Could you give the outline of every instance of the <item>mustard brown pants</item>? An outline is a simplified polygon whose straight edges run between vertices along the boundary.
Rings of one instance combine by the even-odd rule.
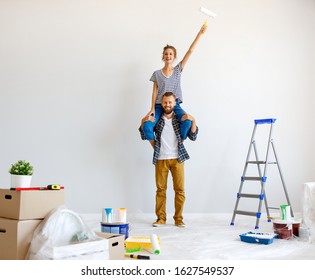
[[[175,223],[181,222],[183,219],[183,211],[185,199],[184,180],[184,162],[179,163],[177,159],[171,159],[167,160],[158,160],[155,166],[156,192],[156,202],[155,211],[156,215],[159,220],[166,221],[167,216],[166,209],[166,201],[167,185],[169,172],[171,173],[173,181],[173,187],[175,194],[174,200],[175,212],[173,216]]]

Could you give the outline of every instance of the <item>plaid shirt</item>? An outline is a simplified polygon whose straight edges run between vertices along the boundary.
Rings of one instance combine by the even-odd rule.
[[[190,158],[187,152],[181,139],[180,130],[180,121],[176,118],[175,113],[172,119],[172,123],[174,130],[178,143],[178,160],[179,162],[183,162],[188,159]],[[157,163],[160,152],[161,142],[161,136],[165,123],[163,118],[161,117],[157,123],[154,129],[155,135],[155,144],[153,158],[153,162],[154,166]],[[198,128],[197,126],[197,130],[194,132],[189,131],[188,136],[189,140],[195,141],[197,137],[198,132]],[[140,126],[139,130],[141,135],[141,139],[143,140],[147,140],[145,137],[144,132],[141,126]]]

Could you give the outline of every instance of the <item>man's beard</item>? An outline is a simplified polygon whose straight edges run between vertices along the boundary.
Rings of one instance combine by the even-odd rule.
[[[166,114],[170,114],[174,111],[174,107],[168,108],[164,108],[163,106],[163,112]]]

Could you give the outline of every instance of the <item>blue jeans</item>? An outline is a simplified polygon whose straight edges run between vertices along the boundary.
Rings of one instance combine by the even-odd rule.
[[[154,132],[154,128],[156,124],[162,115],[163,113],[163,109],[161,105],[162,104],[156,104],[155,107],[155,120],[154,122],[148,121],[144,123],[143,128],[144,134],[147,140],[153,140],[155,139]],[[177,101],[174,107],[174,111],[177,117],[181,124],[180,127],[181,140],[186,140],[188,134],[191,128],[192,124],[190,120],[181,121],[182,116],[186,114],[187,113],[183,110],[178,102]]]

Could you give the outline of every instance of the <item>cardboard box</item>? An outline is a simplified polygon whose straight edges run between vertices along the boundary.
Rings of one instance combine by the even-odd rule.
[[[108,241],[102,238],[96,238],[98,239],[72,243],[68,244],[51,247],[47,246],[43,251],[35,252],[30,251],[29,259],[34,260],[108,260],[109,258]]]
[[[31,190],[15,191],[7,189],[0,189],[0,217],[13,219],[20,220],[24,220],[43,219],[51,210],[65,204],[65,199],[64,190]]]
[[[123,260],[124,258],[125,250],[124,243],[125,239],[125,235],[123,234],[114,234],[102,232],[96,232],[97,235],[107,240],[108,240],[109,255],[109,259],[112,260]]]
[[[97,238],[94,240],[80,242],[57,246],[51,247],[52,248],[47,247],[43,252],[30,252],[29,259],[34,260],[89,260],[120,260],[124,259],[124,235],[118,235],[100,232],[96,232]]]
[[[33,233],[42,220],[25,220],[21,221],[10,219],[0,218],[0,260],[21,260],[25,259],[27,253],[31,242],[32,241]]]

